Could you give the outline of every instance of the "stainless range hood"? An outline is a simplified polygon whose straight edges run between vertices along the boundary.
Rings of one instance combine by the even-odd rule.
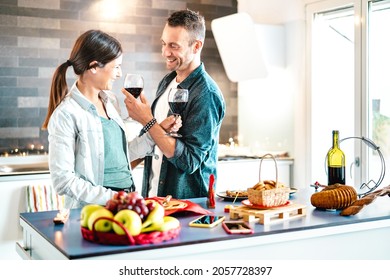
[[[44,155],[40,155],[18,156],[0,157],[0,176],[20,175],[27,174],[34,174],[49,173],[48,160],[48,154]]]

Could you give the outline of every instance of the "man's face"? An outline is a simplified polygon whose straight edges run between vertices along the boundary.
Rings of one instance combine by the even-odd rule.
[[[166,66],[168,70],[180,72],[181,71],[185,72],[189,67],[195,56],[193,42],[190,47],[190,38],[188,32],[182,27],[172,27],[166,24],[161,37],[162,49],[162,55],[166,60]]]

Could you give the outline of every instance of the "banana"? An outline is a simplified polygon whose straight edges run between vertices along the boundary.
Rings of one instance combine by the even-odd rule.
[[[163,218],[161,222],[160,221],[155,223],[153,223],[147,227],[141,229],[141,233],[145,233],[155,231],[159,231],[159,229],[163,226],[164,222]]]
[[[167,231],[172,229],[177,228],[180,226],[180,222],[177,218],[170,216],[165,216],[164,218],[164,222],[161,227],[160,227],[158,231]]]
[[[162,221],[164,222],[160,223],[154,223],[147,227],[142,229],[141,232],[143,233],[147,232],[158,231],[162,232],[167,231],[172,229],[177,228],[180,226],[180,222],[177,218],[169,216],[165,216]]]
[[[157,202],[151,200],[154,204],[154,208],[148,215],[146,219],[143,223],[141,232],[145,232],[154,231],[161,226],[164,222],[164,220],[165,210],[163,206]]]

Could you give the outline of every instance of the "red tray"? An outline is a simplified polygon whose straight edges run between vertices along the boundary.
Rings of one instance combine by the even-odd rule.
[[[117,224],[127,233],[123,235],[119,235],[113,232],[99,232],[95,230],[90,230],[87,228],[81,227],[81,231],[83,238],[91,242],[107,245],[128,245],[155,244],[170,240],[177,237],[179,234],[181,229],[180,227],[163,232],[157,231],[146,233],[142,233],[136,236],[131,236],[126,228],[119,222],[110,218],[102,217],[95,220],[94,224],[99,220],[104,219],[109,220]]]

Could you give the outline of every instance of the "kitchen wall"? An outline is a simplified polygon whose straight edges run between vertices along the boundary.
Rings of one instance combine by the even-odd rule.
[[[249,14],[259,29],[270,28],[271,32],[267,34],[259,32],[258,38],[268,72],[265,78],[242,81],[238,83],[238,136],[243,144],[250,147],[254,150],[280,151],[285,149],[294,159],[293,186],[300,187],[306,186],[307,159],[306,150],[307,143],[306,130],[306,119],[305,67],[305,4],[311,0],[238,0],[238,12],[245,12]],[[274,61],[273,56],[284,59]]]
[[[76,38],[83,32],[89,29],[101,29],[113,35],[122,42],[124,50],[123,73],[130,72],[142,73],[146,81],[145,92],[150,102],[153,98],[159,80],[165,75],[166,71],[160,52],[160,36],[166,19],[172,11],[189,8],[200,12],[205,16],[207,27],[206,41],[202,58],[208,71],[222,89],[227,105],[226,116],[221,129],[220,141],[225,144],[232,135],[237,135],[237,84],[230,82],[227,78],[209,25],[212,19],[235,13],[237,12],[237,1],[213,0],[169,0],[163,1],[153,0],[3,0],[0,3],[0,149],[11,147],[47,146],[47,132],[40,129],[46,114],[51,77],[56,67],[67,59]],[[123,100],[120,90],[123,81],[119,80],[113,88],[119,99]],[[75,77],[72,70],[68,71],[69,84],[73,83]]]

